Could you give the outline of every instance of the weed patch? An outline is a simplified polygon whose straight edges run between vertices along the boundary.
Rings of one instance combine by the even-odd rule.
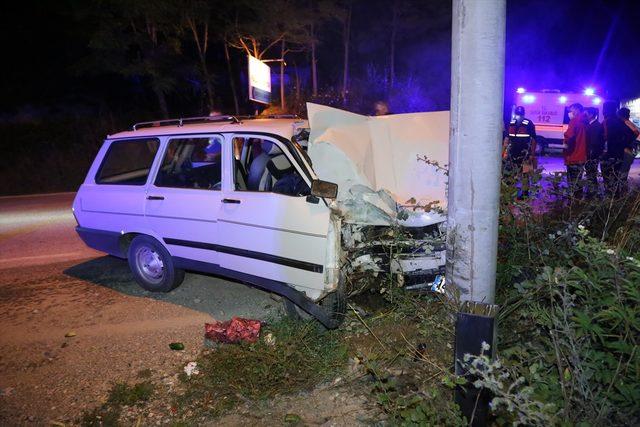
[[[264,328],[259,341],[253,344],[223,345],[217,348],[204,351],[197,360],[200,374],[189,377],[181,375],[185,391],[178,397],[177,407],[182,408],[183,417],[203,412],[212,415],[218,415],[244,401],[264,399],[307,389],[331,378],[343,370],[347,361],[347,349],[341,338],[339,330],[321,333],[313,322],[300,322],[284,319]]]
[[[119,426],[119,420],[123,406],[130,406],[142,403],[148,401],[154,393],[155,388],[152,382],[145,381],[131,386],[125,383],[121,382],[114,384],[105,403],[99,407],[83,415],[80,421],[80,425],[95,427],[100,426],[104,427]]]

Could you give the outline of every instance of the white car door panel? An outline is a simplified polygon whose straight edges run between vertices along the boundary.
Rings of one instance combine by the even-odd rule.
[[[145,215],[147,223],[162,240],[173,256],[217,264],[217,253],[215,249],[218,231],[217,213],[221,198],[222,165],[221,160],[222,138],[218,135],[206,135],[170,138],[165,145],[165,155],[156,175],[156,179],[149,185],[145,205]],[[200,175],[198,170],[216,165],[195,157],[206,155],[198,152],[205,145],[218,145],[216,154],[220,156],[216,161],[218,166],[217,172],[211,176]],[[186,158],[179,158],[177,162],[172,162],[181,151]],[[177,148],[179,152],[174,154]]]
[[[322,201],[314,204],[307,201],[305,196],[293,196],[264,191],[243,191],[227,186],[223,192],[218,217],[219,234],[218,247],[218,259],[221,267],[291,284],[300,288],[304,288],[309,296],[317,297],[324,286],[324,273],[327,245],[327,238],[330,210]],[[232,159],[228,159],[227,167],[232,167]],[[281,149],[286,149],[283,145],[279,144]]]

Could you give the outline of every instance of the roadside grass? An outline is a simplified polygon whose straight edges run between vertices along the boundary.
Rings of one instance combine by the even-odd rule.
[[[91,411],[85,412],[79,421],[80,425],[95,427],[99,426],[104,427],[117,426],[121,425],[119,421],[123,406],[131,406],[141,404],[147,401],[153,396],[155,389],[154,384],[149,381],[144,381],[131,385],[124,382],[119,382],[114,384],[105,403]]]
[[[457,381],[451,374],[453,366],[453,326],[454,320],[453,307],[447,299],[437,294],[420,295],[391,287],[389,291],[379,296],[373,306],[378,308],[365,318],[356,315],[351,324],[355,331],[346,338],[353,357],[362,367],[357,371],[370,382],[366,385],[372,397],[387,416],[392,425],[427,425],[462,426],[467,424],[453,400],[453,389]]]
[[[266,399],[309,389],[319,383],[329,380],[344,371],[347,363],[347,347],[342,339],[340,331],[320,332],[314,322],[298,322],[288,319],[281,319],[264,327],[258,342],[251,344],[221,345],[216,348],[204,350],[196,361],[200,374],[189,377],[183,373],[179,376],[184,387],[183,391],[176,396],[175,407],[179,408],[178,416],[187,420],[203,415],[217,416],[245,401]]]

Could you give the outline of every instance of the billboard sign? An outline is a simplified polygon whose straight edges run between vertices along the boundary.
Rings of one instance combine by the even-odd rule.
[[[270,104],[271,94],[271,80],[270,67],[262,61],[248,54],[249,95],[249,99],[253,101],[266,104]]]

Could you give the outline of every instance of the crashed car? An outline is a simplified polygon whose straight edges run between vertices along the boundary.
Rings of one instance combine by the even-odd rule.
[[[276,293],[332,328],[338,325],[345,313],[345,272],[367,271],[386,272],[406,277],[409,283],[432,280],[445,266],[441,235],[444,216],[432,207],[435,200],[444,200],[445,176],[432,164],[418,161],[416,155],[427,155],[436,162],[447,162],[448,113],[425,113],[367,117],[309,103],[309,121],[288,117],[254,118],[225,116],[171,120],[137,124],[130,130],[107,136],[73,202],[78,234],[89,247],[127,260],[136,281],[148,291],[168,292],[183,282],[185,270],[219,275]],[[410,239],[388,240],[392,228]]]

